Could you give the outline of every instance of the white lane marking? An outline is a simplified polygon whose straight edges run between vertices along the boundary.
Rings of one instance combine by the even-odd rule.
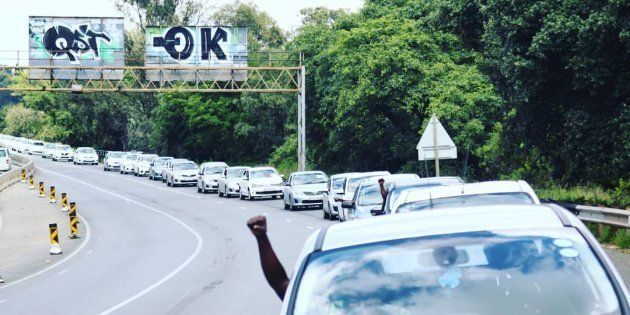
[[[134,295],[123,301],[100,313],[101,315],[105,314],[109,314],[121,308],[145,295],[172,278],[191,263],[200,253],[204,242],[200,235],[193,229],[182,221],[164,212],[146,205],[137,201],[118,194],[101,188],[80,180],[47,169],[37,168],[39,169],[56,175],[60,177],[75,181],[86,186],[129,202],[166,217],[172,220],[190,232],[196,238],[197,244],[193,253],[181,264],[167,275],[148,287]]]
[[[93,249],[91,249],[87,251],[87,254],[91,254],[93,251]]]
[[[225,203],[221,201],[217,201],[217,204],[223,204]]]
[[[72,258],[80,252],[85,246],[89,241],[91,237],[91,230],[90,226],[88,222],[85,218],[78,214],[80,221],[84,224],[86,231],[86,236],[84,240],[75,251],[70,254],[63,259],[48,267],[23,278],[17,280],[7,284],[0,285],[0,290],[2,290],[22,282],[42,274],[58,266]]]
[[[96,239],[98,240],[102,240],[102,237],[100,236]]]
[[[61,275],[67,272],[68,270],[67,269],[63,269],[63,270],[57,273],[57,275]]]
[[[289,223],[293,221],[290,219],[285,219],[285,222]]]
[[[307,225],[306,228],[309,229],[314,229],[314,227],[309,225]]]
[[[262,215],[265,216],[269,216],[269,214],[265,212],[263,212]]]
[[[0,304],[1,304],[8,301],[9,300],[3,299],[1,301],[0,299]]]
[[[187,193],[165,188],[160,186],[149,184],[141,181],[130,179],[125,177],[123,177],[127,175],[119,176],[118,176],[104,172],[100,172],[82,168],[77,168],[85,172],[89,172],[101,175],[105,175],[107,176],[114,177],[128,181],[144,185],[153,188],[159,189],[170,192],[178,194],[183,195],[197,199],[201,199],[202,197]],[[66,167],[69,168],[75,169],[74,167]]]
[[[240,206],[240,209],[246,210],[248,208],[246,207]]]

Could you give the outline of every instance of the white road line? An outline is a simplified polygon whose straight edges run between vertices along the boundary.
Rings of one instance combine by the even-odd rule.
[[[61,275],[67,272],[68,270],[67,269],[63,269],[63,270],[57,273],[57,275]]]
[[[0,290],[2,290],[37,276],[42,274],[58,266],[72,258],[80,252],[85,246],[89,242],[91,235],[91,229],[89,224],[87,220],[80,215],[78,215],[81,221],[85,226],[86,232],[86,236],[84,240],[74,252],[67,256],[63,259],[48,267],[32,274],[23,278],[17,280],[10,283],[1,285]]]
[[[158,189],[166,191],[173,193],[187,196],[193,198],[197,199],[201,199],[202,197],[191,194],[170,189],[155,185],[149,184],[148,183],[124,177],[128,175],[118,176],[111,174],[106,173],[108,172],[99,172],[87,169],[82,168],[70,167],[69,166],[66,168],[78,169],[87,172],[114,177],[128,181],[144,185],[149,187]]]
[[[309,229],[314,229],[314,227],[309,225],[307,225],[306,228]]]
[[[93,251],[93,249],[91,249],[87,251],[87,254],[91,254]]]
[[[150,286],[125,300],[100,313],[101,315],[106,314],[110,314],[117,310],[138,299],[150,292],[172,278],[190,264],[199,254],[203,246],[203,240],[199,234],[193,229],[182,221],[164,212],[146,205],[137,201],[118,194],[101,188],[80,180],[50,170],[39,168],[40,170],[77,182],[86,186],[137,205],[151,211],[164,216],[172,220],[190,232],[196,238],[197,244],[193,253],[180,265],[168,274]]]
[[[290,219],[285,219],[285,222],[289,223],[293,221]]]
[[[1,301],[0,299],[0,304],[1,304],[8,301],[9,300],[3,299]]]

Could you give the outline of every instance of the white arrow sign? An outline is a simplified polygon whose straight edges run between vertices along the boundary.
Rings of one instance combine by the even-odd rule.
[[[457,159],[457,147],[435,115],[433,115],[430,120],[417,146],[418,154],[418,158],[420,161],[427,160],[436,160],[436,176],[439,176],[439,159]]]

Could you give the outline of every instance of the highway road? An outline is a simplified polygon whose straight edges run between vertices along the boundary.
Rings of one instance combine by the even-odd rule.
[[[84,225],[89,231],[78,250],[55,267],[32,278],[0,286],[0,314],[270,314],[278,314],[282,304],[265,282],[259,263],[256,244],[245,224],[248,218],[263,213],[268,216],[269,236],[288,273],[292,272],[295,261],[305,239],[321,226],[333,223],[322,219],[320,210],[290,212],[282,209],[282,200],[248,201],[220,198],[215,194],[199,195],[194,187],[171,188],[161,183],[114,172],[104,172],[101,166],[75,166],[71,164],[35,158],[38,178],[56,186],[58,192],[65,191],[78,205],[78,211],[85,219]]]

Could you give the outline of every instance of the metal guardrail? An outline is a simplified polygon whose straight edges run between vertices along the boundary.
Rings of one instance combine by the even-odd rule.
[[[33,161],[29,157],[13,154],[9,154],[12,160],[17,166],[6,172],[0,174],[0,192],[8,187],[13,184],[20,181],[21,177],[21,170],[26,170],[27,176],[35,173],[35,169]]]
[[[584,222],[588,222],[613,226],[620,228],[630,228],[630,211],[621,209],[610,208],[580,205],[547,199],[542,199],[541,202],[554,203],[571,211],[578,216],[578,218]]]

